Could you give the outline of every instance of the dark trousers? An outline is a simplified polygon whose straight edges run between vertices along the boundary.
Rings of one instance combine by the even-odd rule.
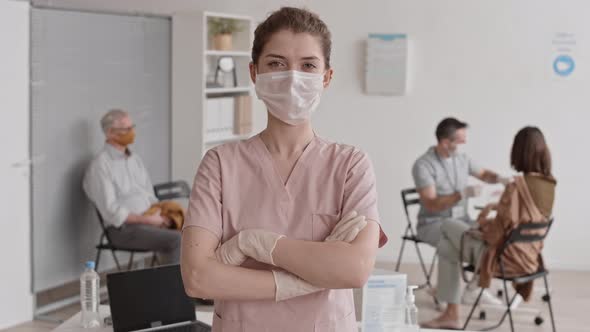
[[[179,263],[180,255],[181,231],[159,228],[154,226],[139,224],[123,224],[120,228],[110,227],[107,230],[109,238],[113,245],[123,248],[148,250],[157,252],[160,264],[174,264]]]

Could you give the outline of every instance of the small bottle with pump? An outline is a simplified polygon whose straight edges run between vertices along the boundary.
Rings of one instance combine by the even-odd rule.
[[[419,327],[418,324],[418,309],[415,304],[415,300],[414,289],[419,288],[416,286],[408,286],[407,289],[406,300],[405,321],[405,325],[412,331],[418,331]]]

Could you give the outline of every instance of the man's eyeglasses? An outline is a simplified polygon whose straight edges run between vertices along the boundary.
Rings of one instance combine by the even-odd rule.
[[[136,128],[136,125],[134,124],[128,127],[124,127],[116,128],[117,127],[110,128],[114,131],[125,133],[130,131]]]

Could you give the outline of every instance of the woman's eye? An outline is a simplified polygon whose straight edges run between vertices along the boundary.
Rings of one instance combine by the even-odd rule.
[[[303,65],[304,69],[308,69],[308,70],[312,69],[316,69],[318,67],[315,64],[311,63],[306,63]]]
[[[269,63],[268,66],[272,68],[277,68],[282,66],[283,64],[281,62],[275,61],[273,61]]]

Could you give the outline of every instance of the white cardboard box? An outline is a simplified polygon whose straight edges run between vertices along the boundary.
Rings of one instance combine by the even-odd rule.
[[[368,332],[395,331],[403,326],[404,322],[405,306],[405,296],[407,284],[407,278],[406,274],[380,269],[375,269],[366,284],[362,289],[361,316],[356,318],[362,322],[362,332]]]

